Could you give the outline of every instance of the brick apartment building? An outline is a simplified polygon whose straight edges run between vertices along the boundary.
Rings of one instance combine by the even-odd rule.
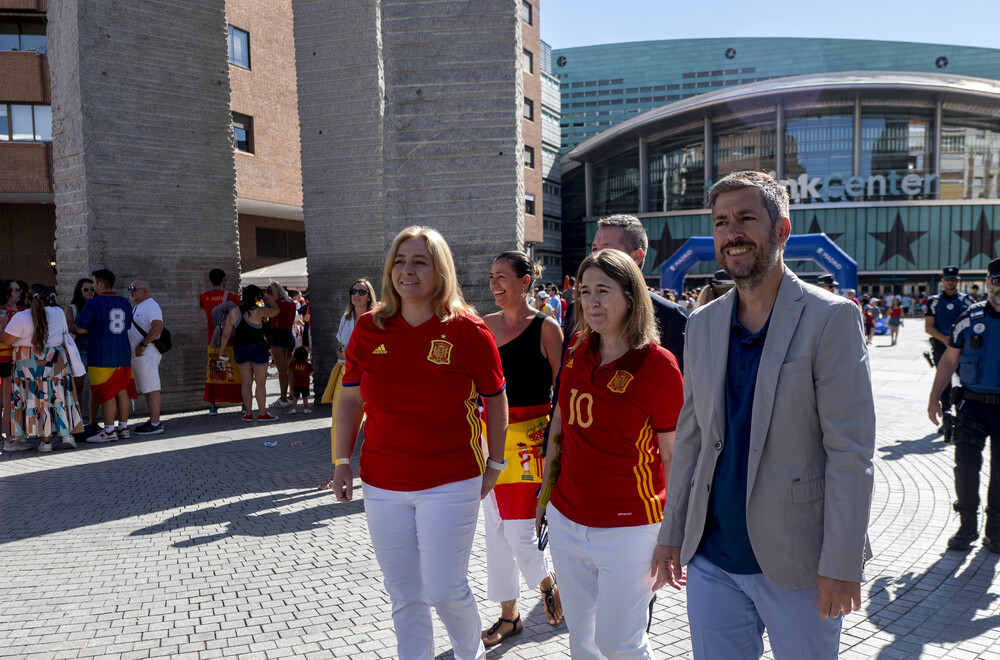
[[[241,264],[244,271],[305,255],[305,231],[303,222],[298,114],[291,0],[231,0],[225,4],[229,31],[219,36],[229,40],[229,72],[233,121]],[[50,77],[47,28],[48,0],[0,0],[0,276],[54,285],[56,281],[56,213],[53,186],[52,113],[53,100]]]

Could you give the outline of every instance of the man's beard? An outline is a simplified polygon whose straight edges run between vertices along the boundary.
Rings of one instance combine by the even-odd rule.
[[[729,274],[739,289],[744,290],[753,290],[761,285],[778,262],[780,254],[776,237],[770,232],[766,245],[760,246],[746,240],[726,244],[722,249],[717,251],[717,260],[721,268]],[[725,251],[735,247],[749,247],[754,260],[749,264],[738,266],[729,264]]]
[[[996,291],[990,291],[988,298],[991,305],[996,309],[1000,310],[1000,288]]]

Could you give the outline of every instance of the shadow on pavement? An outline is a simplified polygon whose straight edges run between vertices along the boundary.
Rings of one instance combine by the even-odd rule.
[[[895,579],[885,576],[876,579],[872,585],[867,612],[869,621],[896,638],[880,650],[878,658],[922,657],[921,652],[926,645],[951,646],[987,633],[1000,627],[1000,615],[977,617],[977,612],[993,610],[1000,594],[989,592],[1000,556],[980,546],[969,559],[966,553],[947,551],[923,573],[907,573]]]
[[[133,536],[151,534],[193,526],[226,525],[226,529],[174,544],[188,546],[209,543],[229,535],[268,536],[315,528],[336,517],[363,512],[363,503],[338,504],[332,492],[317,490],[318,484],[331,476],[329,430],[313,429],[156,452],[0,477],[0,544],[177,509],[183,510],[157,524],[134,531]],[[275,447],[264,446],[264,441],[277,442]],[[26,460],[47,460],[48,455]]]
[[[921,438],[897,441],[896,444],[880,446],[877,450],[883,460],[897,460],[911,454],[919,454],[926,455],[938,453],[945,450],[947,446],[943,441],[940,434],[933,432]]]

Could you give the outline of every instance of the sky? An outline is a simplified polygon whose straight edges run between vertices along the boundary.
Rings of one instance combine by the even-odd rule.
[[[838,0],[834,2],[807,0],[761,3],[726,0],[540,0],[540,26],[542,39],[554,49],[599,44],[652,40],[715,37],[803,37],[871,39],[1000,48],[1000,0]]]

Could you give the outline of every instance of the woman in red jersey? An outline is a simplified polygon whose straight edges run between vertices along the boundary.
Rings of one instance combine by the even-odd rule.
[[[483,501],[488,575],[487,598],[501,603],[501,617],[482,635],[487,648],[523,631],[516,601],[520,591],[519,572],[528,585],[537,585],[544,599],[548,624],[556,626],[562,623],[562,609],[558,592],[545,552],[539,550],[534,527],[538,489],[541,479],[542,445],[551,407],[552,387],[559,369],[563,337],[560,326],[553,318],[531,307],[526,300],[532,286],[543,270],[522,251],[506,251],[495,257],[490,270],[490,288],[501,311],[487,315],[483,319],[496,338],[504,372],[509,410],[505,452],[508,465],[498,479],[497,487]]]
[[[578,333],[564,357],[558,401],[550,434],[563,440],[550,444],[544,481],[550,478],[553,458],[558,457],[561,467],[547,507],[540,501],[536,524],[548,521],[551,552],[561,591],[573,658],[653,658],[652,647],[645,632],[652,589],[651,562],[664,506],[676,423],[682,403],[682,377],[673,354],[657,345],[658,332],[652,306],[641,272],[627,254],[611,249],[593,253],[582,262],[577,275]]]
[[[466,577],[481,499],[491,491],[503,467],[507,405],[500,359],[492,333],[463,300],[450,250],[440,233],[431,228],[414,226],[404,229],[392,242],[383,270],[382,308],[361,316],[348,343],[342,393],[336,414],[337,453],[333,490],[341,502],[351,501],[353,485],[351,458],[363,415],[368,414],[360,463],[367,524],[391,603],[399,658],[406,660],[435,657],[430,606],[433,606],[448,631],[456,660],[474,660],[484,656],[480,618]],[[477,399],[481,394],[487,415],[489,458],[483,456]]]
[[[291,352],[295,347],[295,339],[292,331],[297,311],[297,307],[283,287],[278,283],[272,281],[264,292],[264,297],[268,306],[277,308],[278,312],[277,316],[271,319],[269,336],[271,356],[278,372],[279,390],[280,398],[271,405],[276,408],[288,407],[290,403],[287,397],[289,388],[290,373],[289,368]]]

